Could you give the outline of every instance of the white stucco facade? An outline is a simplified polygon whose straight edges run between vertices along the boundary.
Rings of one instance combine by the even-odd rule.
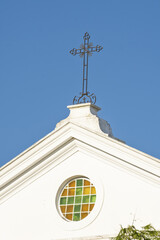
[[[0,239],[5,240],[43,240],[78,239],[109,239],[118,233],[121,225],[125,227],[133,223],[138,227],[146,225],[150,223],[159,230],[160,226],[160,162],[159,160],[144,153],[128,146],[124,143],[114,138],[112,132],[110,125],[105,121],[97,117],[97,111],[101,109],[88,103],[73,106],[69,106],[71,112],[68,118],[57,124],[55,130],[1,168],[1,187],[0,224],[1,228],[0,233]],[[97,197],[94,209],[87,217],[80,221],[74,222],[64,220],[59,212],[57,201],[61,190],[64,183],[77,176],[83,176],[89,178],[96,188],[96,193]]]

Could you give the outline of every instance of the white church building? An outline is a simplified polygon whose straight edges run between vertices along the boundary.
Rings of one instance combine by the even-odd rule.
[[[94,104],[87,102],[68,106],[70,112],[68,117],[58,123],[53,131],[2,167],[0,173],[0,240],[108,240],[116,236],[120,230],[121,226],[126,227],[133,224],[138,228],[151,223],[156,229],[160,229],[160,160],[146,154],[129,146],[122,141],[113,136],[111,128],[108,122],[98,117],[98,112],[100,108]],[[96,48],[93,47],[83,48],[84,54],[88,54],[89,49],[97,51],[101,50],[97,44]],[[87,97],[87,88],[83,88],[83,96]],[[84,78],[82,83],[86,84],[88,78]],[[77,50],[73,49],[72,54],[75,54]],[[87,44],[84,37],[84,46]]]
[[[96,113],[101,109],[90,103],[86,103],[68,106],[70,113],[68,117],[57,124],[56,129],[28,149],[1,168],[1,191],[0,196],[1,200],[0,211],[0,240],[67,240],[109,239],[118,234],[121,225],[127,226],[133,223],[138,227],[146,225],[150,223],[158,229],[160,224],[160,161],[155,158],[133,148],[113,137],[110,125],[104,120],[99,118]]]

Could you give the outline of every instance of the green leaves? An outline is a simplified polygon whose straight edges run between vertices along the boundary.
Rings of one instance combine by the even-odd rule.
[[[111,239],[116,240],[160,240],[160,231],[158,231],[150,224],[143,227],[142,226],[142,230],[139,230],[135,228],[135,226],[129,226],[126,228],[122,228],[121,226],[121,229],[117,237]]]

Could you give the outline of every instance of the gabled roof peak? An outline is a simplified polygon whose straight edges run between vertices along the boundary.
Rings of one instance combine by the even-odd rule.
[[[83,104],[70,105],[66,107],[70,109],[70,117],[74,117],[72,118],[79,117],[84,117],[82,116],[86,117],[85,116],[87,117],[89,115],[96,115],[97,117],[97,113],[100,109],[101,111],[101,108],[93,104],[89,103],[85,103]]]
[[[68,108],[70,109],[70,113],[68,117],[65,119],[61,121],[56,125],[56,129],[63,126],[65,124],[69,122],[74,123],[80,126],[80,127],[84,127],[95,132],[109,134],[107,135],[113,137],[112,130],[109,123],[106,121],[102,119],[97,116],[97,112],[102,109],[101,108],[93,104],[89,103],[85,103],[81,104],[71,105],[66,108]]]

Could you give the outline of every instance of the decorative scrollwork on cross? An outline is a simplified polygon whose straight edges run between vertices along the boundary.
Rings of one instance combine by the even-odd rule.
[[[89,102],[93,104],[95,104],[96,100],[96,97],[94,93],[90,94],[88,91],[87,94],[85,94],[79,93],[82,95],[80,97],[76,96],[75,96],[73,100],[73,104],[88,103]]]
[[[88,56],[91,56],[93,52],[99,52],[104,48],[98,45],[94,47],[92,43],[89,43],[90,36],[89,33],[86,32],[83,38],[84,38],[84,44],[81,44],[80,49],[73,48],[70,52],[73,56],[79,54],[80,57],[83,57],[83,80],[82,91],[80,97],[75,96],[73,100],[73,104],[87,103],[89,102],[93,104],[95,104],[96,100],[96,97],[93,92],[91,95],[90,92],[87,91],[88,83]]]

